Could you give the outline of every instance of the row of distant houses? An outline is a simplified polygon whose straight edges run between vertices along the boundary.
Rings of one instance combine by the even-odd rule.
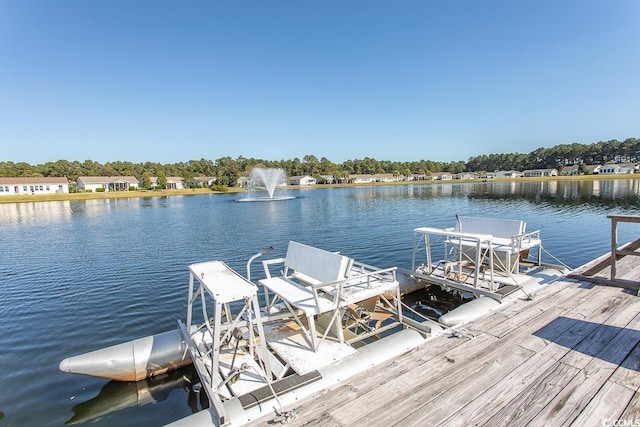
[[[482,174],[474,172],[465,172],[452,174],[447,172],[433,172],[428,175],[420,174],[413,174],[409,176],[388,174],[373,174],[351,175],[343,182],[354,183],[363,183],[409,181],[438,180],[442,181],[455,180],[489,179],[504,178],[537,177],[569,176],[582,175],[585,173],[605,175],[606,174],[628,174],[635,173],[639,168],[634,164],[610,164],[606,165],[565,166],[560,173],[556,168],[544,169],[534,169],[522,171],[514,171],[516,170],[488,172]],[[335,183],[340,182],[331,176],[321,175],[324,181],[330,183]],[[293,184],[303,185],[304,179],[313,180],[312,177],[307,176],[294,178],[301,182],[292,183]]]
[[[638,168],[635,164],[608,164],[602,165],[567,166],[559,173],[557,169],[536,169],[521,171],[502,171],[488,172],[482,175],[474,172],[466,172],[454,174],[446,172],[436,172],[429,174],[413,174],[409,176],[389,174],[352,174],[344,178],[336,178],[331,175],[321,175],[314,177],[309,175],[288,177],[286,184],[300,186],[311,186],[320,183],[332,184],[339,183],[352,183],[357,184],[408,181],[439,180],[439,181],[529,177],[544,177],[581,175],[585,173],[604,175],[619,174],[629,174],[637,172]],[[66,177],[0,177],[0,195],[69,193],[70,185]],[[93,192],[103,191],[107,192],[118,191],[128,191],[135,188],[143,187],[142,181],[133,176],[114,176],[110,177],[92,176],[80,176],[73,187],[76,191]],[[188,181],[180,177],[166,177],[165,189],[181,189],[193,187],[209,187],[215,183],[216,178],[201,176]],[[251,184],[248,177],[243,176],[238,181],[238,186],[248,188]],[[158,187],[158,177],[150,177],[151,187]]]
[[[68,179],[64,177],[0,177],[0,196],[4,195],[35,194],[52,194],[69,193],[70,187]],[[143,187],[142,181],[133,176],[80,176],[73,187],[76,191],[85,192],[100,192],[127,191]],[[199,187],[208,187],[215,182],[215,177],[198,177],[188,182],[180,177],[166,177],[166,189],[184,189],[192,186]],[[151,186],[155,188],[158,184],[158,177],[151,177]]]

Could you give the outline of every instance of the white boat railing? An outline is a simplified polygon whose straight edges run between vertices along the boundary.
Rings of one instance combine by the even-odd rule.
[[[488,284],[489,290],[494,290],[497,286],[494,280],[494,253],[492,241],[493,237],[488,234],[482,234],[459,232],[452,229],[441,229],[429,227],[419,227],[414,230],[413,254],[412,259],[412,271],[425,270],[427,274],[432,274],[437,265],[433,263],[432,248],[432,236],[442,237],[444,256],[440,262],[443,266],[445,273],[456,273],[462,278],[463,266],[471,264],[472,269],[471,275],[474,288],[479,288],[481,275],[485,277],[482,270],[485,259],[488,263],[489,278]],[[417,256],[424,246],[426,262],[417,266]],[[469,248],[473,248],[472,252],[464,250]]]

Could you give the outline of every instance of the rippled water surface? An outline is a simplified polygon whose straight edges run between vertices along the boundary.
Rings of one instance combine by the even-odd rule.
[[[156,379],[134,383],[120,383],[58,372],[58,362],[66,357],[174,328],[177,320],[186,314],[187,264],[215,259],[223,260],[244,275],[247,258],[262,248],[273,245],[272,257],[283,256],[289,239],[335,251],[380,267],[411,267],[412,230],[417,226],[453,227],[456,214],[524,219],[530,232],[540,228],[546,250],[574,268],[609,251],[610,242],[609,214],[640,214],[640,190],[637,180],[620,179],[589,182],[565,181],[422,185],[296,190],[285,192],[295,199],[264,203],[237,203],[241,195],[208,195],[63,202],[0,204],[0,349],[0,426],[53,426],[88,423],[96,425],[160,425],[186,416],[201,405],[188,390],[188,380],[194,373],[188,369]],[[619,242],[634,240],[640,233],[637,224],[620,224]],[[256,265],[251,277],[258,279],[262,276]]]

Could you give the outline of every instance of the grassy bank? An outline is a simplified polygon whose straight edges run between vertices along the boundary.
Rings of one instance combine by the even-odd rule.
[[[0,203],[40,202],[49,201],[88,200],[151,197],[163,197],[193,195],[237,193],[244,192],[244,188],[228,188],[226,192],[217,192],[206,188],[171,190],[148,190],[113,192],[103,192],[33,195],[0,196]],[[568,176],[533,178],[502,178],[492,179],[488,182],[531,181],[585,181],[627,179],[640,179],[640,173],[630,175],[600,175]],[[474,180],[430,181],[391,182],[358,184],[320,184],[304,189],[325,188],[338,188],[364,186],[378,186],[419,184],[436,185],[456,184],[468,182],[480,183],[487,180],[478,179]],[[300,188],[295,185],[290,188]]]
[[[162,197],[209,194],[225,194],[220,192],[216,192],[206,188],[199,188],[197,189],[163,190],[118,191],[120,192],[93,192],[79,193],[57,194],[31,195],[24,195],[6,196],[0,197],[0,203],[8,203],[52,201],[84,200],[111,199],[157,197]],[[226,192],[240,192],[245,190],[238,188],[231,188]]]

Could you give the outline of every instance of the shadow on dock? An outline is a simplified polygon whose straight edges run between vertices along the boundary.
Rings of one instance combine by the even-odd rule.
[[[571,350],[617,365],[640,372],[640,334],[639,330],[603,324],[565,317],[558,317],[537,331],[533,335]],[[626,342],[633,343],[632,350],[625,355],[620,353],[619,348],[609,345],[620,334]],[[576,336],[587,336],[576,345]]]

